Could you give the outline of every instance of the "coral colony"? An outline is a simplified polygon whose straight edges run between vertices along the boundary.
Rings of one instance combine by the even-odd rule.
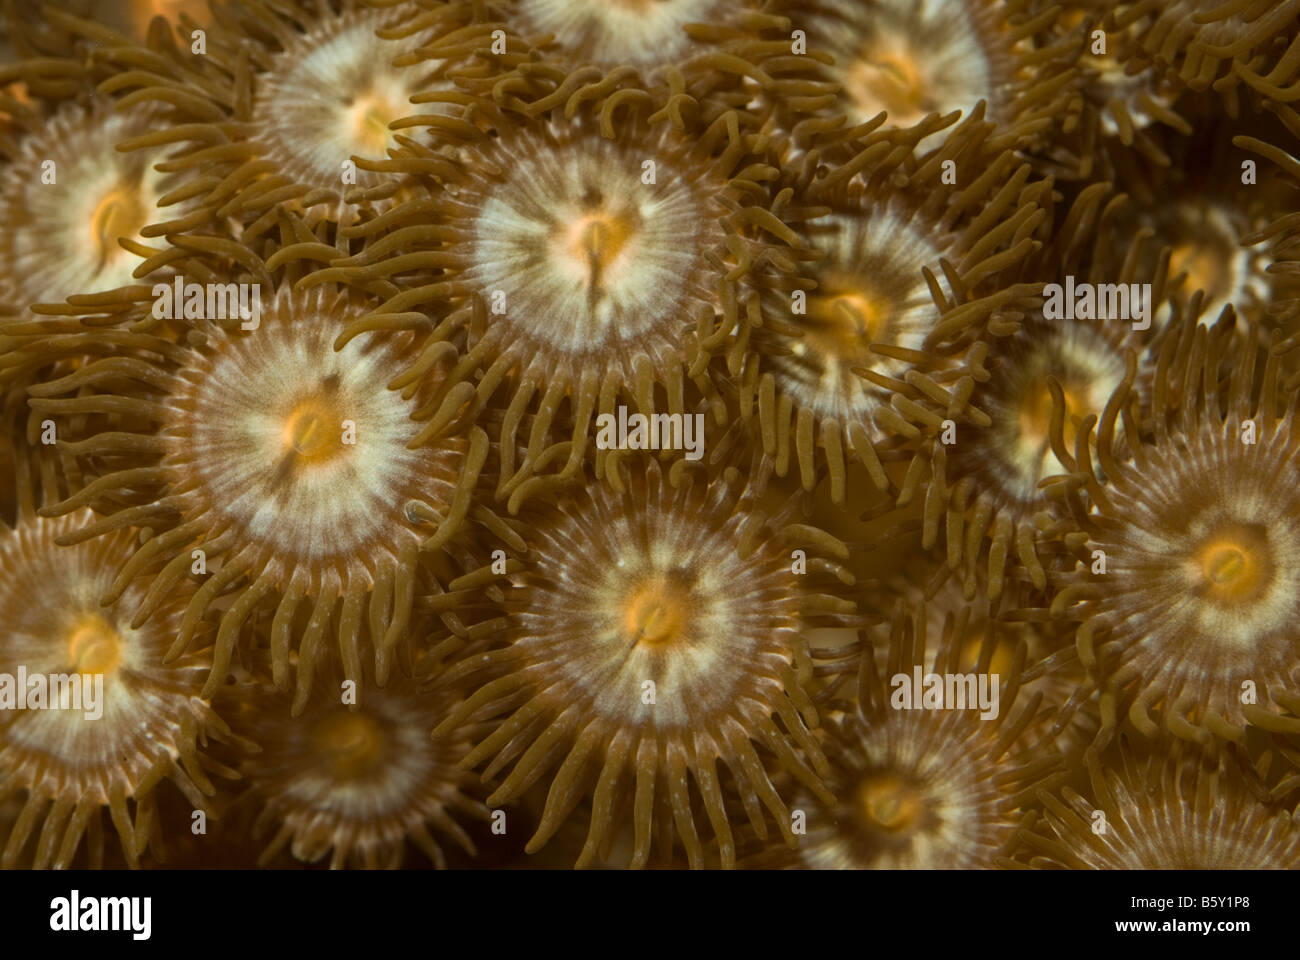
[[[61,0],[11,6],[0,51],[0,865],[19,868],[124,866],[1025,868],[1300,867],[1300,3],[1265,0],[222,0],[164,4]],[[64,923],[147,930],[150,920],[70,892]]]

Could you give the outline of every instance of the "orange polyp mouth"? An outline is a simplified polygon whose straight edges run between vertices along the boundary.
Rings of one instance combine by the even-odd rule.
[[[617,257],[626,244],[631,232],[625,223],[616,218],[604,217],[589,217],[583,219],[572,231],[573,241],[569,250],[575,257],[585,260],[597,259],[603,264],[608,265]]]
[[[556,238],[555,255],[586,275],[588,287],[599,287],[602,279],[624,253],[635,233],[632,218],[615,213],[600,212],[581,216],[573,223],[563,228]]]
[[[1201,559],[1202,570],[1206,581],[1217,592],[1227,595],[1233,595],[1248,592],[1258,575],[1258,571],[1249,554],[1234,544],[1216,543],[1205,549]]]
[[[821,299],[822,312],[832,325],[836,333],[848,343],[867,344],[880,340],[886,331],[889,309],[876,298],[861,292],[851,292]]]
[[[355,99],[349,109],[351,141],[358,146],[358,153],[367,157],[382,158],[390,141],[389,124],[401,114],[393,110],[387,99],[378,95],[365,95]]]
[[[1046,384],[1039,380],[1029,385],[1019,404],[1019,428],[1025,443],[1036,448],[1048,444],[1051,433],[1051,422],[1053,405],[1051,393]],[[1067,450],[1073,450],[1075,443],[1075,418],[1084,408],[1086,386],[1075,384],[1063,385],[1064,414],[1063,429],[1064,443]]]
[[[689,605],[677,587],[664,578],[656,576],[636,590],[625,607],[623,625],[626,632],[635,642],[646,642],[652,644],[668,644],[680,638],[686,623]]]
[[[858,799],[861,812],[872,826],[891,833],[903,832],[915,825],[923,809],[922,797],[917,791],[905,783],[901,777],[892,773],[872,774],[859,785]]]
[[[1013,673],[1016,649],[1015,644],[1007,641],[1004,636],[994,646],[987,673],[998,677],[1009,676]],[[987,632],[980,630],[968,635],[962,647],[960,661],[963,671],[969,672],[975,670],[979,662]]]
[[[1212,300],[1219,299],[1226,294],[1230,284],[1227,265],[1230,261],[1230,251],[1214,243],[1190,242],[1173,247],[1170,254],[1169,273],[1171,280],[1185,273],[1185,278],[1180,286],[1181,290],[1189,295],[1199,290]]]
[[[341,428],[342,418],[326,404],[312,399],[297,405],[285,421],[283,436],[284,445],[299,459],[314,462],[326,461],[341,451]]]
[[[1261,531],[1244,528],[1233,528],[1212,538],[1197,551],[1195,562],[1202,591],[1217,600],[1232,603],[1246,602],[1257,597],[1267,585],[1271,575],[1266,541]]]
[[[826,368],[838,370],[844,362],[865,364],[871,359],[870,344],[886,338],[891,313],[889,305],[870,292],[854,289],[847,289],[839,293],[815,295],[811,298],[809,321],[803,338],[808,344],[796,343],[795,354],[800,355],[812,347],[826,358]]]
[[[105,195],[97,205],[91,217],[91,227],[96,260],[101,270],[105,262],[121,251],[117,241],[121,237],[130,238],[136,236],[146,221],[144,205],[140,201],[139,188],[121,183]]]
[[[382,729],[372,717],[364,713],[340,712],[330,716],[321,723],[315,734],[315,746],[326,759],[334,773],[341,779],[350,779],[364,775],[377,767],[382,761],[384,738]]]
[[[110,623],[97,613],[91,613],[78,618],[67,643],[68,659],[74,670],[82,674],[109,674],[122,662],[122,639]]]

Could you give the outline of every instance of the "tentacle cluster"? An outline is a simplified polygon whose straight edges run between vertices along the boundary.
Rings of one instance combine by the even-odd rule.
[[[778,768],[824,798],[825,758],[810,732],[819,720],[809,692],[814,668],[803,632],[820,617],[851,617],[852,604],[823,595],[800,578],[837,568],[833,558],[845,554],[843,545],[815,527],[765,519],[749,503],[755,495],[734,473],[702,486],[679,474],[675,488],[652,460],[647,467],[630,464],[623,494],[587,487],[531,523],[530,553],[507,596],[507,643],[481,655],[474,653],[447,671],[442,682],[471,681],[473,692],[435,732],[469,721],[491,721],[495,729],[472,750],[466,763],[487,765],[484,776],[507,775],[487,802],[506,802],[549,773],[550,786],[542,822],[527,849],[541,848],[584,796],[591,797],[590,827],[579,863],[590,863],[611,844],[619,813],[631,805],[634,867],[647,864],[655,831],[664,858],[679,841],[694,868],[707,862],[697,821],[701,811],[714,832],[722,865],[734,865],[735,848],[726,795],[734,789],[754,831],[767,836],[767,814],[786,838],[793,841],[791,811],[770,777]],[[805,552],[804,574],[790,546]]]
[[[1057,796],[1044,797],[1047,807],[1043,822],[1024,836],[1026,846],[1036,854],[1030,861],[1036,866],[1076,869],[1139,870],[1183,870],[1296,869],[1300,864],[1300,826],[1291,813],[1257,799],[1244,787],[1241,773],[1227,758],[1172,746],[1168,754],[1154,753],[1143,756],[1127,746],[1119,746],[1104,766],[1099,754],[1090,752],[1087,762],[1092,794],[1088,798],[1067,787]]]
[[[1230,112],[1238,111],[1243,90],[1270,96],[1278,79],[1294,66],[1277,63],[1283,46],[1300,15],[1300,5],[1286,0],[1177,0],[1167,3],[1162,0],[1127,0],[1118,4],[1111,21],[1117,29],[1136,29],[1144,57],[1185,88],[1199,92],[1212,88],[1221,93]]]
[[[470,492],[488,452],[482,430],[445,433],[435,442],[413,446],[419,427],[409,419],[418,402],[386,387],[401,340],[370,335],[336,352],[334,336],[365,308],[348,292],[319,286],[304,293],[271,293],[255,330],[210,328],[200,347],[180,346],[152,334],[122,334],[122,349],[32,389],[32,409],[57,420],[88,413],[110,413],[126,418],[123,429],[89,432],[65,448],[104,465],[95,481],[45,512],[58,516],[91,504],[102,517],[63,538],[75,542],[136,524],[158,531],[128,558],[108,595],[117,597],[134,576],[149,570],[154,583],[135,608],[134,623],[146,623],[179,583],[200,579],[169,655],[184,652],[207,614],[221,613],[209,694],[222,682],[244,619],[266,602],[275,608],[271,636],[276,684],[288,685],[292,651],[297,650],[296,711],[304,708],[324,639],[336,635],[348,679],[360,678],[360,656],[367,635],[382,679],[410,616],[421,553],[445,546],[468,513]],[[82,338],[73,332],[63,348],[78,353]]]
[[[1079,621],[1078,646],[1080,657],[1103,681],[1103,721],[1113,730],[1119,709],[1148,737],[1163,726],[1179,737],[1205,742],[1211,735],[1241,741],[1247,722],[1277,730],[1294,730],[1300,698],[1294,583],[1300,572],[1296,475],[1298,451],[1293,397],[1278,398],[1274,362],[1263,370],[1263,396],[1252,398],[1257,362],[1253,342],[1234,352],[1231,377],[1221,386],[1219,370],[1230,331],[1189,328],[1182,342],[1189,355],[1186,381],[1175,412],[1156,418],[1153,438],[1132,445],[1123,460],[1114,453],[1115,409],[1126,404],[1127,383],[1121,386],[1098,430],[1098,466],[1080,456],[1087,496],[1096,507],[1082,518],[1087,560],[1063,578],[1052,609]],[[1168,389],[1162,375],[1156,390]]]
[[[926,612],[899,606],[882,650],[870,647],[863,653],[853,701],[835,705],[818,737],[825,743],[831,771],[828,781],[835,803],[805,794],[800,799],[807,816],[807,835],[800,837],[796,852],[758,853],[754,861],[821,869],[925,868],[932,869],[988,869],[1015,852],[1019,827],[1026,818],[1035,789],[1053,783],[1059,760],[1050,752],[1032,753],[1027,733],[1039,708],[1040,696],[1016,704],[1027,649],[1019,643],[1009,663],[997,655],[998,639],[987,633],[970,668],[1000,689],[997,716],[981,716],[979,703],[923,705],[921,688],[901,699],[902,677],[910,685],[915,675],[944,675],[967,670],[970,610],[946,618],[934,652],[927,650]],[[1004,660],[994,675],[994,659]]]
[[[133,625],[129,610],[146,592],[143,582],[132,581],[117,602],[102,606],[99,599],[114,581],[119,557],[130,550],[136,531],[126,529],[94,542],[63,550],[58,543],[91,518],[86,510],[53,521],[27,514],[0,538],[0,582],[5,630],[0,646],[0,670],[10,685],[10,701],[0,713],[0,797],[23,797],[22,807],[7,832],[2,864],[68,867],[84,847],[87,864],[102,866],[105,854],[104,811],[120,838],[122,856],[134,867],[157,831],[155,792],[164,780],[176,785],[195,810],[208,810],[207,797],[216,791],[209,774],[236,775],[202,751],[208,737],[235,740],[203,694],[204,656],[195,652],[165,665],[162,660],[183,615],[186,591],[168,597],[149,624]],[[43,703],[34,701],[37,688],[43,690]],[[25,709],[12,700],[15,695],[23,697]],[[16,682],[27,688],[15,694]]]
[[[459,158],[429,155],[402,166],[446,182],[433,198],[401,204],[363,230],[371,242],[353,258],[336,260],[315,278],[396,284],[401,291],[347,328],[344,338],[375,328],[424,331],[424,347],[396,384],[412,384],[459,345],[461,360],[430,401],[430,408],[482,410],[500,390],[510,396],[499,434],[502,458],[498,497],[510,497],[513,510],[546,463],[571,478],[587,455],[595,420],[628,399],[644,415],[664,409],[680,415],[704,396],[720,422],[725,416],[710,360],[725,351],[732,369],[738,369],[753,330],[765,322],[759,293],[742,282],[771,263],[793,270],[791,247],[800,240],[779,217],[780,202],[749,202],[771,171],[749,154],[751,144],[731,112],[688,137],[665,124],[649,125],[637,103],[613,96],[572,116],[528,120],[495,113],[494,136],[467,127],[468,148]],[[535,412],[522,461],[515,464],[521,418]],[[604,451],[595,451],[598,476],[604,473]]]

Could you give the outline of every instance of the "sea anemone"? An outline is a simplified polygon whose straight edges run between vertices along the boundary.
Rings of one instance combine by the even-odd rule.
[[[976,105],[985,103],[988,118],[995,126],[993,150],[1031,147],[1057,125],[1075,79],[1069,64],[1074,45],[1066,38],[1037,43],[1036,38],[1049,35],[1060,8],[1037,9],[1027,0],[870,0],[861,3],[844,0],[800,0],[775,5],[806,38],[807,53],[786,59],[790,72],[773,69],[775,94],[785,98],[796,97],[824,113],[846,117],[847,124],[832,135],[833,142],[873,128],[871,121],[885,113],[890,129],[924,132],[916,148],[923,153],[941,145],[946,134],[930,130],[938,116],[983,115]],[[831,103],[818,105],[818,96]]]
[[[746,417],[756,401],[766,453],[776,459],[781,474],[793,447],[805,490],[815,486],[819,458],[827,465],[834,502],[844,501],[846,449],[865,466],[879,488],[889,487],[877,446],[939,430],[949,418],[987,425],[987,416],[969,402],[978,382],[989,376],[982,366],[988,347],[977,339],[985,330],[1013,330],[1021,300],[1033,290],[1013,284],[1015,266],[1038,248],[1031,234],[1042,219],[1035,188],[1024,186],[1029,170],[1005,153],[961,187],[933,184],[937,169],[917,170],[906,188],[889,188],[890,163],[868,168],[869,180],[853,180],[851,167],[837,168],[808,187],[808,201],[828,201],[829,212],[810,218],[799,230],[805,245],[821,258],[804,267],[805,279],[774,278],[771,285],[796,288],[770,297],[782,299],[791,323],[778,333],[760,335],[746,370],[740,412]]]
[[[416,679],[399,675],[381,690],[366,681],[361,709],[351,708],[347,693],[340,694],[342,675],[335,661],[328,671],[334,682],[318,684],[299,717],[290,717],[284,698],[264,676],[224,690],[234,725],[262,748],[239,764],[246,786],[236,799],[230,816],[240,818],[256,811],[253,835],[271,835],[258,863],[273,863],[285,848],[300,862],[315,863],[328,857],[330,867],[358,866],[393,869],[403,865],[410,843],[441,869],[447,860],[438,838],[447,838],[472,857],[476,847],[459,819],[488,820],[489,809],[476,797],[477,777],[457,765],[470,748],[469,731],[461,730],[445,738],[430,739],[429,730],[446,716],[453,702],[445,692],[422,692]]]
[[[933,441],[932,474],[926,488],[922,544],[928,548],[944,536],[950,569],[962,569],[967,597],[973,597],[977,580],[977,561],[984,555],[983,540],[988,539],[986,577],[988,597],[995,600],[1001,593],[1008,560],[1019,561],[1037,590],[1046,590],[1047,576],[1038,553],[1038,540],[1051,538],[1059,525],[1052,512],[1057,501],[1042,481],[1075,468],[1071,451],[1078,423],[1102,413],[1108,399],[1124,380],[1127,368],[1121,342],[1112,322],[1048,321],[1039,316],[1026,321],[1019,332],[999,343],[999,353],[979,394],[980,406],[991,422],[985,426],[967,426],[956,430],[951,444]],[[1062,442],[1053,444],[1053,425],[1058,418]]]
[[[732,470],[708,483],[692,483],[689,473],[676,470],[677,486],[667,483],[656,460],[644,465],[623,461],[624,490],[620,495],[599,484],[576,488],[553,508],[541,508],[528,522],[529,556],[507,595],[507,644],[463,660],[446,671],[442,683],[471,685],[472,692],[434,732],[441,735],[465,722],[493,721],[494,729],[465,759],[474,767],[488,761],[485,778],[509,771],[487,803],[509,801],[550,772],[550,788],[541,824],[526,849],[532,854],[548,841],[584,796],[592,797],[590,826],[579,864],[591,863],[603,850],[630,802],[634,834],[633,867],[649,860],[652,828],[658,829],[661,856],[670,858],[676,832],[693,869],[705,865],[704,846],[696,823],[700,806],[713,829],[723,866],[734,866],[735,844],[723,791],[734,782],[753,830],[766,837],[765,807],[787,839],[792,839],[791,812],[768,776],[774,764],[821,797],[825,760],[811,734],[818,715],[808,692],[815,669],[802,631],[822,618],[850,618],[853,604],[819,593],[815,581],[818,570],[841,572],[832,558],[848,553],[842,544],[817,528],[754,512],[752,501],[762,491]]]
[[[227,218],[235,218],[237,235],[252,238],[277,224],[281,211],[290,211],[310,227],[323,223],[348,225],[361,216],[361,209],[382,210],[402,188],[403,180],[377,171],[400,146],[388,124],[409,111],[409,98],[418,90],[456,88],[447,74],[463,57],[420,68],[395,67],[394,61],[420,44],[470,29],[472,3],[458,2],[425,9],[412,22],[388,9],[373,9],[346,0],[336,5],[297,3],[277,4],[273,10],[258,4],[233,3],[214,10],[215,22],[205,33],[205,53],[193,52],[189,33],[153,32],[145,48],[96,24],[53,12],[52,20],[98,41],[100,58],[129,68],[147,64],[147,69],[124,69],[101,86],[101,90],[127,94],[126,102],[160,102],[167,107],[168,124],[118,143],[121,150],[153,149],[162,145],[185,144],[163,167],[178,174],[177,194],[191,200],[184,216],[149,226],[149,236],[194,233],[208,226],[228,231]],[[321,239],[346,246],[343,238],[327,233]]]
[[[134,625],[144,624],[178,584],[197,574],[204,582],[191,601],[169,656],[184,652],[207,610],[224,594],[232,595],[221,616],[208,695],[222,682],[243,620],[265,599],[277,602],[271,629],[275,683],[287,685],[292,641],[298,639],[296,711],[304,708],[322,641],[336,634],[347,679],[359,680],[362,639],[368,633],[381,679],[409,619],[420,553],[446,545],[469,511],[470,490],[488,453],[483,431],[452,430],[418,447],[410,446],[420,428],[409,419],[418,401],[386,388],[402,340],[372,335],[335,351],[334,336],[365,308],[347,292],[325,287],[294,294],[282,288],[268,298],[256,330],[208,328],[198,347],[178,346],[151,334],[120,334],[116,355],[89,362],[69,374],[31,388],[33,410],[58,418],[97,412],[136,418],[148,428],[95,432],[67,446],[74,454],[98,456],[106,468],[87,487],[44,512],[55,516],[92,504],[103,517],[63,537],[73,543],[131,524],[151,526],[158,533],[130,555],[107,597],[114,599],[135,575],[161,562],[151,587],[135,608]],[[83,350],[82,337],[69,333],[67,350]],[[60,337],[45,348],[59,350]]]
[[[799,838],[797,850],[758,853],[754,866],[781,865],[820,869],[991,869],[1015,850],[1018,829],[1030,814],[1035,789],[1053,783],[1059,761],[1050,750],[1034,752],[1026,734],[1036,717],[1039,696],[1015,708],[1026,651],[1022,642],[1000,673],[992,669],[999,642],[994,633],[986,634],[971,669],[999,691],[995,716],[982,716],[979,702],[923,709],[921,689],[914,691],[915,702],[900,700],[900,676],[909,683],[918,674],[966,671],[969,611],[947,616],[933,656],[927,649],[926,610],[910,609],[900,602],[888,630],[887,651],[868,647],[862,654],[854,701],[833,707],[817,737],[825,746],[831,772],[827,780],[835,802],[805,794],[796,801],[807,817],[807,834]]]
[[[1178,395],[1157,403],[1153,438],[1140,440],[1128,433],[1128,457],[1115,452],[1115,409],[1125,407],[1129,383],[1122,383],[1097,429],[1097,467],[1087,452],[1091,423],[1076,441],[1080,478],[1093,509],[1075,511],[1085,537],[1078,566],[1059,580],[1051,611],[1081,623],[1076,640],[1081,661],[1103,682],[1103,718],[1111,732],[1121,708],[1144,736],[1155,736],[1162,725],[1178,737],[1204,742],[1212,736],[1241,741],[1247,722],[1280,732],[1300,729],[1294,715],[1300,703],[1300,646],[1294,626],[1300,602],[1292,588],[1300,574],[1300,500],[1295,477],[1300,450],[1292,398],[1279,397],[1276,361],[1270,360],[1262,373],[1262,394],[1252,400],[1258,366],[1254,336],[1230,349],[1230,329],[1187,326],[1178,348],[1186,353],[1186,380]],[[1168,367],[1160,367],[1155,388],[1158,395],[1169,392]],[[1232,372],[1222,385],[1219,371],[1225,362]]]
[[[374,222],[373,242],[354,258],[336,261],[314,279],[396,283],[402,291],[348,327],[342,340],[373,327],[427,329],[430,309],[438,322],[414,362],[395,384],[414,383],[450,343],[464,339],[463,360],[431,404],[471,402],[477,411],[506,383],[511,395],[499,434],[502,462],[498,497],[512,495],[544,461],[557,459],[566,476],[575,476],[586,453],[594,416],[610,414],[626,395],[642,413],[684,413],[691,383],[724,414],[708,369],[711,355],[726,349],[735,368],[747,347],[749,331],[764,323],[758,291],[744,287],[743,278],[771,261],[793,270],[787,246],[798,239],[765,202],[751,203],[772,168],[746,161],[749,150],[733,113],[687,136],[666,125],[648,126],[638,100],[617,94],[570,117],[520,118],[480,103],[497,136],[468,129],[469,146],[457,157],[425,157],[448,178],[434,197],[398,206]],[[523,415],[535,406],[524,462],[515,467],[516,434]],[[562,440],[549,436],[566,400],[569,426]],[[604,475],[604,451],[596,452],[597,476]]]
[[[1099,753],[1090,750],[1086,762],[1092,787],[1090,799],[1065,786],[1058,796],[1044,792],[1045,815],[1034,831],[1022,834],[1027,846],[1039,854],[1029,861],[1033,866],[1075,869],[1171,870],[1294,869],[1300,867],[1300,826],[1292,814],[1257,799],[1244,785],[1243,772],[1228,758],[1174,744],[1141,757],[1122,741],[1106,758],[1105,766]]]
[[[0,196],[0,216],[8,226],[0,237],[0,308],[16,313],[35,303],[61,301],[71,294],[94,294],[128,286],[141,259],[156,252],[141,241],[142,229],[151,222],[168,179],[150,166],[162,157],[159,151],[123,154],[113,150],[117,142],[147,133],[157,124],[157,116],[144,107],[118,112],[102,102],[91,107],[68,101],[36,129],[26,133],[13,147]]]
[[[37,838],[30,860],[35,867],[69,867],[85,839],[88,863],[99,866],[105,857],[102,812],[107,809],[128,864],[136,865],[154,829],[155,791],[165,779],[181,791],[194,809],[207,810],[206,796],[215,791],[208,774],[235,775],[201,751],[209,736],[237,742],[201,693],[205,671],[203,654],[189,654],[164,665],[163,656],[176,635],[190,588],[166,598],[147,625],[132,625],[130,609],[144,597],[145,583],[131,581],[114,604],[100,605],[100,597],[114,583],[121,556],[131,550],[138,531],[123,529],[96,541],[65,548],[57,544],[93,519],[84,509],[52,521],[24,513],[17,526],[0,536],[0,585],[6,629],[0,645],[0,671],[11,683],[25,675],[30,696],[33,677],[70,678],[39,710],[31,699],[24,710],[10,702],[0,714],[0,798],[25,795],[22,810],[8,831],[2,862],[8,868],[25,861],[31,838]],[[99,691],[95,705],[80,696],[87,690]]]

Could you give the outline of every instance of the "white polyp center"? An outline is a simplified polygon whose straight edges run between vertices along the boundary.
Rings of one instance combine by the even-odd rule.
[[[660,64],[669,62],[689,51],[691,40],[683,29],[688,23],[709,21],[719,0],[519,0],[515,14],[519,23],[536,32],[554,34],[557,43],[569,56],[599,64],[620,65]]]
[[[714,268],[702,253],[721,242],[720,211],[711,210],[684,169],[676,169],[671,159],[592,136],[561,145],[539,136],[525,135],[490,152],[489,163],[505,170],[505,179],[484,179],[464,194],[484,196],[473,220],[466,283],[504,294],[508,322],[535,341],[564,354],[589,354],[636,338],[653,337],[675,344],[689,304],[712,295],[701,279]],[[646,162],[654,164],[654,183],[642,178]]]

